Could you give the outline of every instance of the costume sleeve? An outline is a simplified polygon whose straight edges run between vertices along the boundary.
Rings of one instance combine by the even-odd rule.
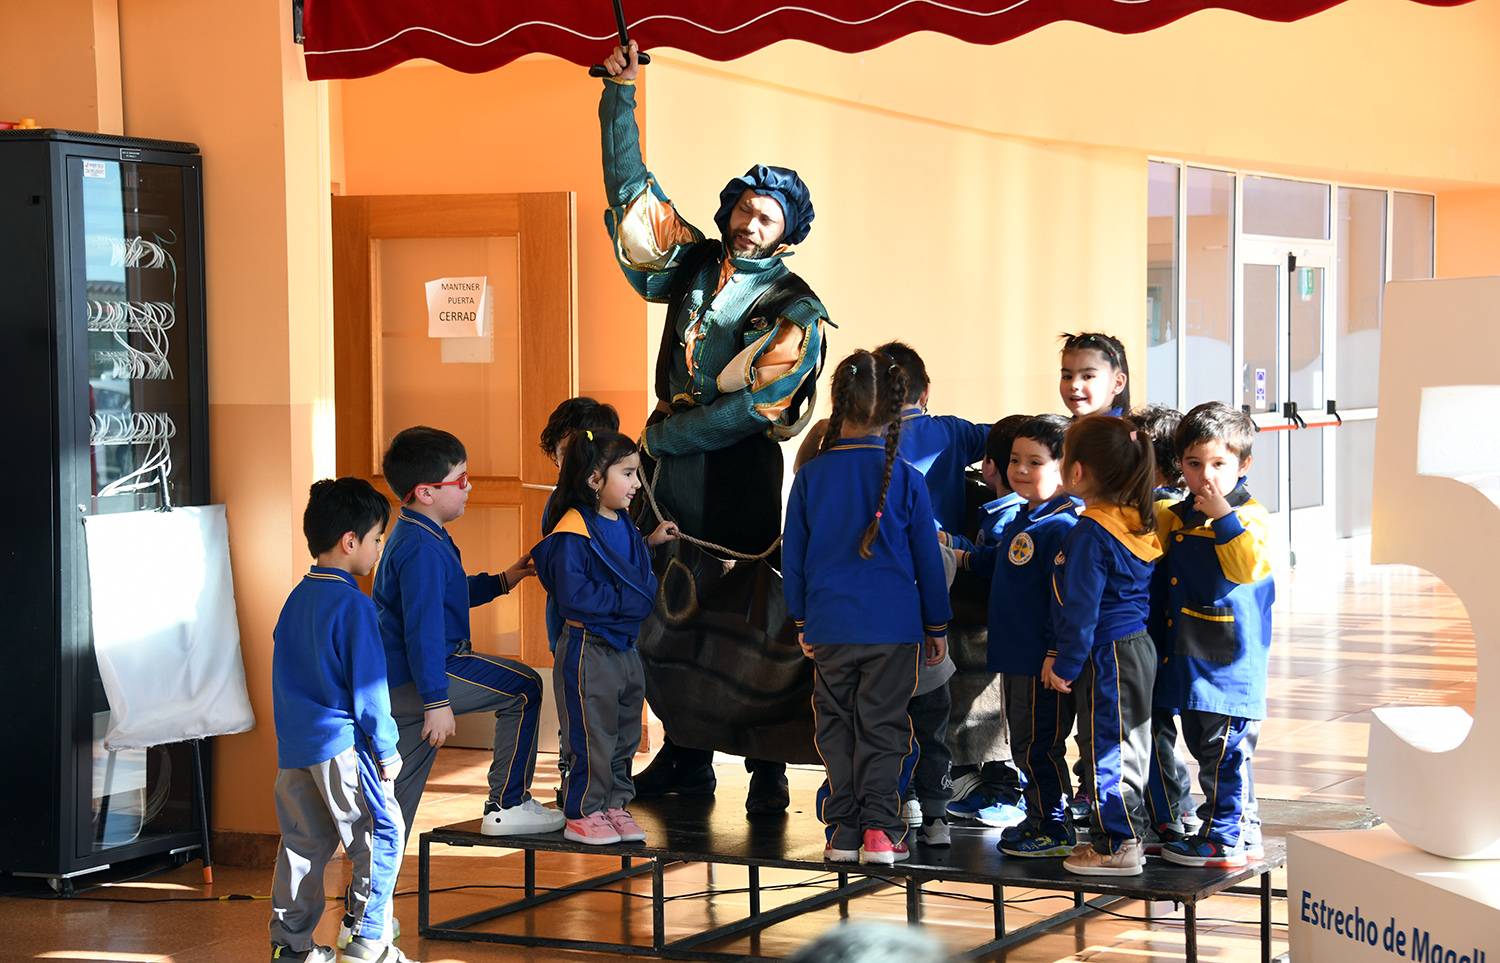
[[[1226,578],[1234,583],[1247,584],[1262,580],[1272,573],[1268,542],[1269,518],[1264,508],[1257,503],[1252,502],[1240,506],[1229,514],[1213,522],[1215,541],[1215,552]]]
[[[805,473],[799,471],[794,480],[787,505],[782,544],[782,568],[783,592],[789,615],[800,633],[804,629],[806,606],[805,558],[808,538]]]
[[[667,301],[675,267],[686,247],[703,238],[703,234],[678,215],[675,208],[643,164],[635,118],[635,89],[633,83],[605,80],[599,108],[605,189],[609,206],[605,219],[617,260],[630,284],[640,295],[651,301]]]
[[[1064,544],[1065,564],[1060,572],[1055,568],[1052,578],[1055,604],[1056,655],[1053,670],[1059,678],[1070,681],[1076,679],[1091,651],[1108,569],[1108,549],[1101,540],[1102,529],[1094,521],[1085,519],[1076,524]]]
[[[467,576],[469,604],[471,608],[483,605],[500,596],[508,593],[508,589],[502,576],[484,573]]]
[[[935,536],[936,529],[927,488],[913,468],[909,473],[904,473],[911,492],[907,539],[911,548],[920,600],[924,634],[933,637],[945,637],[947,624],[952,617],[946,575],[941,552]]]
[[[544,584],[551,585],[561,616],[587,625],[620,620],[622,604],[621,589],[593,560],[587,538],[568,532],[555,532],[548,538],[558,540],[546,556],[548,578]]]
[[[356,591],[356,596],[342,613],[335,632],[342,636],[337,642],[347,676],[346,683],[351,694],[353,716],[357,727],[368,739],[380,764],[385,765],[400,757],[397,748],[398,733],[391,714],[385,657],[374,603]]]
[[[823,324],[828,320],[825,308],[813,298],[803,298],[788,306],[769,331],[729,362],[718,376],[720,395],[710,403],[678,412],[648,428],[643,436],[647,451],[651,456],[682,455],[722,448],[745,437],[761,433],[779,441],[795,436],[807,425],[815,405],[810,397],[803,416],[796,423],[788,423],[788,412],[793,396],[808,378],[815,378],[822,352]]]
[[[402,623],[408,666],[423,703],[424,710],[448,706],[448,679],[446,671],[447,639],[443,605],[445,582],[444,565],[433,541],[431,549],[422,544],[406,558],[398,573],[402,611]]]

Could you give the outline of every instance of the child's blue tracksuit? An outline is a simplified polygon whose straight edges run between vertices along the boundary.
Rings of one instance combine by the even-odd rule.
[[[1061,838],[1069,827],[1068,801],[1072,791],[1066,761],[1066,742],[1073,728],[1076,709],[1073,695],[1044,688],[1039,678],[1044,658],[1057,647],[1049,601],[1053,564],[1066,536],[1077,522],[1080,504],[1064,493],[1034,508],[1021,511],[1007,524],[993,544],[978,547],[966,557],[966,567],[990,579],[988,670],[1004,674],[1007,718],[1013,755],[1025,773],[1026,826]]]
[[[635,643],[640,625],[653,609],[657,587],[645,541],[632,520],[622,511],[612,520],[592,510],[570,509],[532,551],[540,582],[554,600],[564,629],[555,651],[554,690],[562,728],[560,745],[564,758],[561,806],[568,819],[579,819],[595,812],[626,807],[634,795],[630,764],[639,745],[644,696],[644,675]]]
[[[282,837],[273,882],[271,940],[302,953],[313,948],[314,931],[326,908],[322,873],[340,843],[353,863],[346,910],[356,919],[354,935],[384,933],[404,846],[404,823],[389,783],[381,780],[379,766],[397,760],[397,727],[389,708],[385,661],[374,606],[347,572],[315,565],[290,594],[273,632],[272,690],[278,761],[275,800]]]
[[[1053,618],[1058,643],[1053,670],[1060,679],[1071,680],[1078,709],[1079,742],[1087,779],[1092,778],[1093,809],[1090,818],[1092,844],[1099,853],[1115,853],[1128,840],[1140,839],[1149,820],[1143,802],[1150,737],[1150,722],[1156,655],[1145,629],[1152,563],[1161,553],[1156,536],[1133,534],[1141,522],[1135,509],[1114,505],[1095,505],[1085,509],[1078,523],[1069,531],[1056,558],[1053,576]]]
[[[899,841],[907,830],[900,813],[900,771],[914,744],[907,705],[915,690],[924,636],[944,637],[950,612],[945,575],[926,487],[919,472],[899,458],[893,463],[887,497],[869,559],[860,558],[859,545],[866,526],[874,519],[885,462],[883,438],[842,439],[798,471],[789,499],[783,541],[783,586],[788,610],[815,653],[814,705],[817,747],[827,770],[830,792],[820,817],[835,828],[829,843],[837,849],[858,849],[863,830],[882,830]]]
[[[1157,512],[1163,543],[1167,550],[1167,633],[1170,649],[1159,671],[1156,705],[1180,710],[1185,740],[1198,762],[1205,802],[1199,809],[1205,837],[1231,848],[1242,841],[1254,846],[1261,842],[1250,767],[1260,722],[1265,717],[1268,663],[1275,589],[1267,543],[1268,512],[1248,494],[1243,481],[1226,497],[1234,511],[1218,520],[1210,520],[1185,500]]]
[[[928,489],[933,516],[946,533],[962,535],[965,531],[966,486],[964,469],[983,458],[990,425],[975,424],[954,416],[929,416],[918,407],[909,407],[904,411],[898,455],[922,473]]]
[[[1178,733],[1176,722],[1177,707],[1160,705],[1154,693],[1152,715],[1152,745],[1147,784],[1147,808],[1154,826],[1170,826],[1180,831],[1185,828],[1179,821],[1188,816],[1187,826],[1196,826],[1188,770],[1176,752]],[[1158,669],[1156,693],[1164,686],[1164,676],[1160,669],[1170,652],[1166,620],[1168,577],[1166,559],[1157,559],[1151,581],[1150,611],[1147,621],[1147,630],[1156,648]],[[1182,492],[1169,488],[1157,488],[1155,506],[1159,521],[1162,512],[1183,498]]]
[[[507,809],[524,802],[534,769],[541,700],[541,676],[518,661],[471,651],[469,608],[487,603],[510,590],[500,575],[466,575],[457,546],[441,525],[410,509],[403,509],[387,540],[375,577],[373,597],[377,607],[390,684],[392,711],[399,729],[403,767],[396,784],[396,795],[409,828],[437,752],[421,735],[426,710],[449,706],[456,715],[484,711],[495,713],[494,752],[489,774],[490,802]]]

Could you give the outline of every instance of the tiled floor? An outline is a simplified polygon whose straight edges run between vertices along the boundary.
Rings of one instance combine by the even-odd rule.
[[[1279,583],[1270,705],[1256,760],[1257,786],[1262,797],[1361,801],[1370,709],[1391,704],[1446,704],[1473,710],[1477,673],[1470,627],[1461,604],[1440,582],[1410,568],[1373,567],[1358,557],[1319,573],[1302,572]],[[266,959],[269,872],[217,866],[213,887],[204,887],[197,864],[140,881],[87,891],[71,900],[0,899],[0,961],[29,960],[207,963]],[[1119,916],[1099,915],[1055,928],[1026,943],[986,958],[998,961],[1178,961],[1185,954],[1181,914],[1169,904],[1112,906]],[[537,914],[529,924],[539,934],[595,934],[599,940],[650,940],[649,880],[638,879],[617,887],[636,896],[596,893]],[[493,902],[497,892],[520,882],[519,856],[513,852],[457,854],[449,849],[434,857],[434,885],[469,887],[445,894],[438,912],[452,916]],[[668,935],[686,935],[702,922],[731,920],[745,910],[744,870],[693,864],[673,866],[667,876],[674,893],[731,889],[712,900],[686,900],[668,904]],[[474,818],[482,805],[486,755],[469,750],[444,750],[427,789],[416,830]],[[1259,960],[1257,900],[1218,896],[1199,906],[1200,958],[1223,963]],[[982,894],[982,889],[940,883],[930,889],[958,895],[927,900],[927,929],[955,949],[984,942],[990,907],[957,897]],[[401,940],[406,953],[428,963],[452,961],[583,961],[604,959],[601,955],[422,940],[414,932]],[[837,908],[771,927],[761,935],[713,947],[731,952],[786,955],[838,919]],[[1018,928],[1065,904],[1066,896],[1008,890],[1007,924]],[[892,921],[905,920],[904,896],[890,889],[856,900],[851,916]],[[545,860],[538,884],[559,886],[575,870],[619,864],[596,856]],[[396,906],[398,917],[415,930],[415,835]],[[733,762],[720,765],[721,799],[738,805],[746,776]],[[792,772],[794,807],[810,797],[821,775],[805,768]],[[553,757],[538,761],[538,795],[549,801],[556,781]],[[332,901],[317,938],[332,943],[339,915]],[[762,885],[805,881],[808,874],[766,871]],[[341,871],[326,880],[330,894],[343,888]],[[767,905],[787,896],[767,894]]]

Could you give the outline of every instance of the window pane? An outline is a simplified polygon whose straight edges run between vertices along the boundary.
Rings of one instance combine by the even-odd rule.
[[[1245,234],[1322,239],[1329,238],[1330,185],[1256,176],[1245,177],[1243,212]]]
[[[1233,347],[1234,175],[1226,172],[1187,167],[1186,172],[1186,243],[1183,261],[1186,279],[1185,329],[1186,335],[1185,410],[1208,401],[1233,402]]]
[[[1380,344],[1380,325],[1385,274],[1386,191],[1340,188],[1339,193],[1339,215],[1337,317],[1337,382],[1334,398],[1342,409],[1350,409],[1377,405]]]
[[[1427,279],[1434,277],[1434,251],[1433,242],[1434,198],[1430,195],[1396,192],[1394,196],[1392,246],[1392,280]]]
[[[1246,264],[1244,268],[1244,352],[1245,374],[1240,404],[1248,406],[1252,413],[1278,410],[1280,401],[1277,340],[1278,324],[1279,276],[1284,269],[1276,265]]]
[[[1334,431],[1337,442],[1337,537],[1343,538],[1370,533],[1371,529],[1376,420],[1349,421]]]
[[[1246,482],[1250,494],[1271,514],[1281,511],[1279,482],[1281,469],[1280,460],[1279,432],[1264,432],[1256,435],[1252,449],[1252,459]]]
[[[1177,303],[1178,275],[1178,230],[1179,166],[1174,164],[1150,161],[1148,179],[1148,207],[1147,338],[1147,400],[1176,408],[1177,403],[1178,319]]]

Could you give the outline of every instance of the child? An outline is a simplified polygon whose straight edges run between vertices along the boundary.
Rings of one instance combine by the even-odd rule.
[[[387,693],[385,660],[374,606],[354,582],[375,567],[390,506],[367,481],[348,477],[318,481],[311,488],[302,526],[315,565],[290,594],[274,630],[272,679],[278,762],[275,797],[281,840],[273,881],[272,959],[333,963],[334,949],[314,944],[314,931],[325,910],[323,870],[341,842],[353,865],[346,906],[351,935],[340,959],[392,963],[408,959],[386,939],[404,840],[404,823],[391,786],[402,767]]]
[[[1069,811],[1070,786],[1065,748],[1076,714],[1074,695],[1044,687],[1040,678],[1043,661],[1057,647],[1049,606],[1053,560],[1078,518],[1078,505],[1062,488],[1062,455],[1068,420],[1059,415],[1040,415],[1018,429],[1008,458],[1009,485],[1023,498],[1024,510],[1008,523],[997,542],[965,555],[964,565],[991,578],[989,623],[1005,630],[990,635],[988,668],[1003,674],[1012,747],[1026,774],[1025,821],[1002,834],[1000,852],[1021,857],[1068,856],[1076,840]]]
[[[1075,335],[1062,334],[1061,367],[1059,388],[1062,399],[1074,419],[1093,414],[1120,415],[1130,407],[1129,376],[1128,363],[1123,345],[1118,339],[1103,333],[1086,332]],[[1086,824],[1094,807],[1084,787],[1089,781],[1081,758],[1073,767],[1080,789],[1071,803],[1075,823]]]
[[[564,453],[573,436],[579,432],[589,430],[602,430],[617,432],[619,428],[618,412],[612,405],[601,403],[589,397],[578,397],[565,400],[554,409],[540,436],[540,447],[561,470]],[[554,652],[565,629],[564,621],[558,613],[556,601],[549,593],[545,605],[545,623],[550,651]],[[543,514],[543,535],[549,534],[545,527],[556,497],[556,489],[549,495]]]
[[[1092,414],[1119,415],[1130,408],[1129,371],[1124,346],[1119,340],[1107,334],[1086,332],[1075,335],[1062,334],[1061,369],[1059,388],[1061,397],[1074,419]]]
[[[1152,755],[1148,767],[1146,802],[1152,824],[1145,833],[1145,852],[1149,855],[1159,854],[1164,842],[1180,840],[1199,825],[1191,796],[1189,772],[1177,753],[1176,707],[1161,703],[1165,677],[1158,671],[1152,710]],[[1129,415],[1138,428],[1151,437],[1156,465],[1155,507],[1158,514],[1181,499],[1183,482],[1174,436],[1183,416],[1177,410],[1155,403],[1134,408]],[[1157,651],[1159,667],[1169,656],[1167,620],[1167,566],[1163,557],[1156,562],[1152,577],[1147,629]]]
[[[562,729],[560,747],[565,760],[561,802],[567,820],[564,837],[576,842],[598,845],[645,840],[646,835],[625,808],[634,796],[630,764],[639,744],[645,680],[635,642],[641,623],[652,611],[658,586],[646,548],[677,539],[677,524],[663,521],[645,542],[629,515],[631,501],[641,484],[637,444],[622,434],[602,429],[577,431],[567,445],[557,489],[544,524],[547,533],[533,551],[541,584],[555,601],[566,630],[558,645],[553,680]]]
[[[1268,657],[1275,590],[1267,538],[1270,518],[1244,487],[1256,427],[1248,414],[1214,401],[1193,409],[1184,418],[1175,439],[1186,484],[1193,497],[1158,510],[1170,578],[1167,594],[1169,656],[1162,668],[1157,704],[1180,707],[1185,741],[1199,764],[1199,780],[1206,799],[1198,811],[1203,827],[1193,838],[1164,844],[1161,855],[1169,861],[1187,866],[1236,867],[1262,855],[1260,827],[1250,768],[1261,719],[1265,718]]]
[[[922,472],[928,489],[934,517],[943,531],[960,535],[967,529],[965,468],[983,459],[990,426],[977,424],[952,415],[930,416],[926,411],[931,388],[925,364],[914,349],[900,341],[892,341],[875,349],[875,353],[889,358],[902,368],[907,378],[905,405],[901,413],[901,441],[898,455]]]
[[[1052,581],[1056,653],[1045,658],[1040,674],[1044,685],[1077,699],[1080,754],[1085,782],[1093,802],[1090,814],[1091,844],[1078,846],[1063,864],[1068,871],[1086,875],[1137,875],[1143,870],[1143,835],[1147,822],[1142,799],[1149,742],[1156,651],[1145,629],[1152,562],[1161,554],[1153,509],[1155,469],[1150,439],[1122,418],[1094,415],[1075,420],[1065,438],[1063,477],[1065,490],[1084,501],[1085,509],[1056,556]]]
[[[984,825],[1010,827],[1023,818],[1021,777],[1009,750],[1009,735],[996,734],[991,738],[962,741],[984,746],[984,752],[998,757],[953,765],[951,799],[947,807],[948,816],[974,819]],[[1011,490],[1007,478],[1012,441],[1017,429],[1032,419],[1029,415],[1008,415],[990,427],[980,468],[983,480],[998,497],[980,506],[976,541],[971,543],[959,533],[940,533],[940,540],[957,551],[972,551],[977,546],[998,545],[1005,526],[1023,510],[1026,501]],[[957,731],[997,728],[997,724],[980,720],[999,716],[998,728],[1005,729],[1004,680],[993,677],[979,691],[967,693],[973,700],[961,718],[949,721]],[[960,677],[960,684],[972,688],[983,675],[977,672]],[[993,715],[988,711],[974,711],[982,705],[992,707]],[[964,752],[961,745],[954,752]]]
[[[391,690],[392,711],[399,728],[403,769],[395,790],[409,832],[437,750],[456,730],[454,714],[487,711],[495,713],[493,761],[488,776],[490,790],[479,827],[485,836],[551,832],[563,828],[563,816],[531,799],[528,790],[534,770],[541,695],[540,676],[524,663],[471,651],[469,609],[505,594],[532,572],[529,557],[524,556],[502,575],[465,575],[458,548],[444,526],[463,515],[469,490],[466,449],[455,435],[422,425],[398,432],[383,457],[383,474],[402,507],[374,581],[373,597],[379,614]]]
[[[813,699],[816,722],[815,742],[826,769],[830,793],[820,817],[834,828],[824,852],[828,860],[892,864],[907,857],[898,776],[913,735],[907,707],[924,647],[929,666],[942,661],[950,612],[945,578],[926,486],[917,470],[897,457],[907,378],[901,367],[885,356],[859,350],[839,364],[832,378],[832,412],[819,455],[797,473],[791,489],[783,541],[784,591],[789,613],[796,623],[804,653],[816,663]]]

